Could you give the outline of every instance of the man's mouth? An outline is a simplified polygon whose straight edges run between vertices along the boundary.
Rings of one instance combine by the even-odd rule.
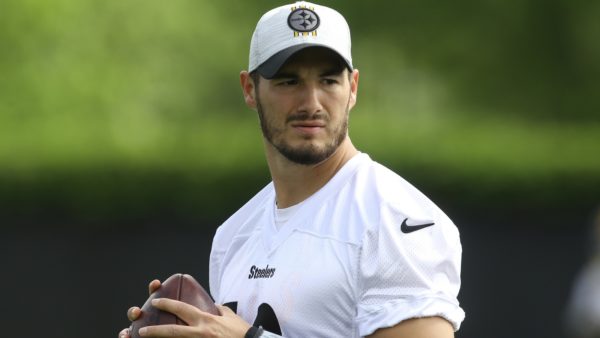
[[[305,121],[296,121],[291,124],[291,125],[294,129],[299,131],[303,133],[312,134],[316,133],[322,129],[326,126],[325,122],[321,120],[307,120]]]

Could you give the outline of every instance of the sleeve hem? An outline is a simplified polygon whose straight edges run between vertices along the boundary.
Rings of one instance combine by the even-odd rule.
[[[381,305],[373,306],[363,306],[359,305],[359,308],[357,320],[360,336],[368,336],[380,328],[391,327],[407,319],[438,316],[447,320],[453,327],[456,332],[459,328],[465,316],[464,312],[457,303],[441,297],[432,296],[428,297],[413,299],[401,299],[390,301]]]

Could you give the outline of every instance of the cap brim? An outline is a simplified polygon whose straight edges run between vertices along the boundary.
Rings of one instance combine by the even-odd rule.
[[[268,79],[272,79],[276,75],[279,70],[290,57],[301,50],[310,47],[320,47],[329,49],[335,52],[336,51],[324,45],[305,43],[307,44],[300,44],[289,47],[280,51],[272,56],[259,66],[256,70],[263,78]],[[336,52],[337,55],[344,61],[348,68],[348,69],[352,70],[352,66],[346,59]]]

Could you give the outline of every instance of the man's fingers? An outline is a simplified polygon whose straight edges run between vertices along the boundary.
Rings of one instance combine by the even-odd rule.
[[[141,310],[139,307],[135,306],[130,308],[129,308],[127,312],[127,316],[130,321],[134,321],[138,319],[139,318],[141,314]],[[148,286],[148,290],[150,295],[156,291],[161,286],[161,282],[157,279],[155,279],[150,282]],[[118,337],[121,338],[130,338],[130,336],[129,329],[123,329],[123,330],[119,332]]]
[[[161,286],[161,282],[157,279],[155,279],[150,282],[148,288],[150,296],[153,292],[154,292]]]
[[[127,312],[127,316],[130,321],[131,321],[137,320],[141,313],[141,309],[139,307],[135,306],[130,308],[129,308]],[[157,290],[161,285],[161,283],[157,278],[149,283],[148,290],[149,290],[149,294],[151,294]]]
[[[152,305],[157,308],[164,311],[172,313],[191,326],[197,325],[203,323],[209,317],[214,315],[202,311],[195,307],[189,304],[179,301],[167,298],[157,298],[152,300]]]
[[[130,321],[134,321],[135,320],[139,317],[141,313],[141,309],[138,307],[134,307],[136,306],[129,308],[127,312],[127,316]]]
[[[139,334],[144,337],[179,337],[190,336],[185,334],[188,333],[192,330],[190,326],[178,325],[168,324],[170,325],[162,325],[148,326],[144,327],[139,330]]]
[[[130,330],[126,328],[119,332],[118,337],[119,338],[129,338],[130,336],[129,331]]]

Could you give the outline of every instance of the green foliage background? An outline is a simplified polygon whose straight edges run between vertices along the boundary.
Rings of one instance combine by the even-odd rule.
[[[135,0],[115,1],[87,0],[3,0],[0,6],[0,224],[6,228],[20,225],[110,227],[125,223],[190,225],[219,223],[269,180],[256,115],[244,106],[238,82],[238,72],[246,67],[249,41],[254,25],[263,12],[282,3],[270,1]],[[600,2],[577,0],[471,1],[354,1],[322,1],[341,11],[352,28],[354,63],[361,72],[359,103],[351,115],[351,135],[355,144],[375,159],[391,167],[454,213],[466,217],[521,217],[542,226],[559,214],[561,226],[571,226],[600,202],[600,94],[600,43]]]

